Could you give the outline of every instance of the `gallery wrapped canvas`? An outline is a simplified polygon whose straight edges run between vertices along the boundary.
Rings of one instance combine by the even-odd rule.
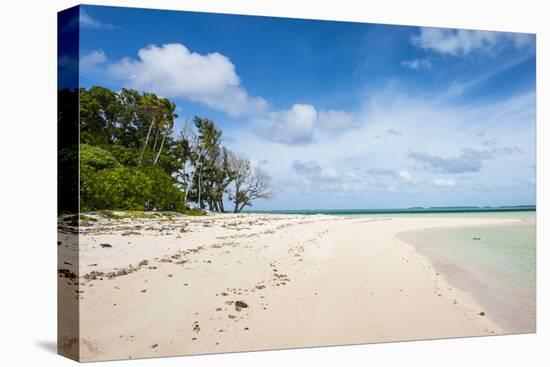
[[[535,237],[536,222],[535,35],[515,33],[95,6],[79,6],[58,13],[58,352],[77,361],[93,361],[524,333],[536,332]]]

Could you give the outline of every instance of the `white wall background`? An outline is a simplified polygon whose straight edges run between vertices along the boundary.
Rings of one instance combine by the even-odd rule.
[[[74,1],[58,0],[36,1],[2,1],[0,16],[0,197],[2,206],[0,210],[0,365],[62,366],[75,364],[55,354],[56,323],[56,34],[56,12],[78,3]],[[99,4],[324,19],[467,28],[537,33],[538,99],[538,241],[538,334],[509,336],[294,350],[102,363],[97,366],[207,366],[218,365],[237,366],[328,365],[351,366],[358,365],[455,366],[549,366],[550,333],[548,295],[550,252],[545,247],[549,245],[548,214],[549,195],[543,187],[549,183],[548,158],[550,154],[548,130],[542,123],[549,118],[550,28],[544,1],[460,0],[451,1],[431,0],[388,0],[372,2],[339,0],[325,2],[298,0],[112,0],[89,2]]]

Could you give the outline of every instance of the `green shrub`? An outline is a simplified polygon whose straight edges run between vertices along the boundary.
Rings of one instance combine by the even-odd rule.
[[[152,182],[151,193],[146,206],[146,210],[177,211],[185,210],[184,195],[174,184],[174,180],[161,168],[157,166],[150,166],[142,169],[142,170]]]
[[[137,153],[135,149],[120,147],[106,147],[106,149],[81,143],[80,148],[80,203],[82,211],[101,210],[132,210],[141,211],[146,210],[175,211],[182,212],[186,210],[184,195],[174,184],[174,179],[159,166],[151,166],[139,167],[125,165],[133,163]]]
[[[110,152],[106,150],[96,146],[92,146],[85,144],[80,144],[80,163],[81,169],[86,168],[90,168],[96,170],[119,167],[121,165],[114,156]]]
[[[140,152],[136,149],[123,146],[119,145],[111,145],[106,147],[105,147],[120,164],[127,166],[134,166],[138,165],[139,156]]]
[[[110,209],[115,210],[146,210],[146,204],[151,195],[152,182],[147,175],[137,168],[127,167],[116,167],[118,168],[105,169],[95,172],[90,172],[85,175],[81,175],[81,210],[87,211],[92,210]]]

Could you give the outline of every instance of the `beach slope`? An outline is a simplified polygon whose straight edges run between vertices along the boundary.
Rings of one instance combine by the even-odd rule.
[[[401,217],[389,218],[249,214],[229,215],[198,217],[171,217],[133,218],[118,220],[95,218],[80,229],[79,270],[80,326],[79,355],[85,361],[335,345],[499,334],[504,332],[469,294],[450,286],[415,249],[398,238],[400,232],[429,228],[510,224],[514,219],[476,218]],[[69,290],[75,285],[69,279],[61,277],[62,293],[74,297]]]

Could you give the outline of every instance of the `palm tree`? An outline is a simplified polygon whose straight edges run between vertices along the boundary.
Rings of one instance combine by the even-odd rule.
[[[145,116],[151,119],[151,123],[150,123],[144,144],[141,151],[139,161],[139,165],[142,165],[143,156],[149,142],[150,136],[153,128],[157,122],[159,116],[160,102],[155,94],[145,94],[141,101],[140,106],[143,111]]]
[[[179,116],[175,113],[176,105],[167,99],[161,99],[160,104],[163,116],[159,123],[159,127],[164,129],[164,132],[160,147],[154,160],[153,164],[156,164],[159,158],[163,148],[166,137],[168,133],[172,131],[174,124],[174,120]]]

